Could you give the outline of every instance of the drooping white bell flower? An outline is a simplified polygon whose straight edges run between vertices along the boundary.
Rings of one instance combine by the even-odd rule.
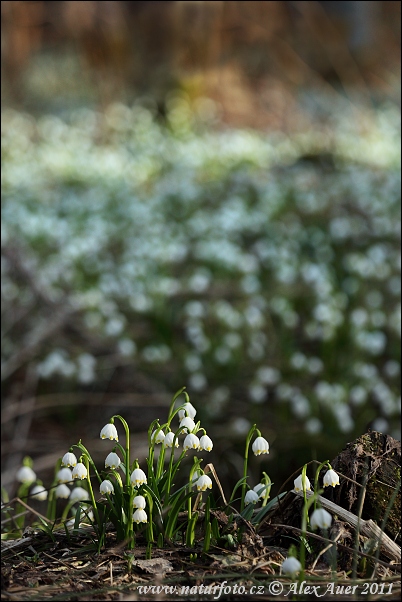
[[[73,468],[72,475],[73,479],[82,479],[80,480],[87,478],[87,470],[84,464],[83,463],[79,463]]]
[[[185,402],[183,409],[179,410],[178,415],[180,420],[181,420],[186,416],[187,416],[194,420],[195,417],[197,412],[193,405],[189,402],[187,402],[186,404]]]
[[[290,556],[292,557],[287,557],[282,564],[281,568],[283,574],[292,576],[296,574],[300,571],[302,567],[300,562],[297,558]]]
[[[156,429],[152,434],[151,437],[151,442],[157,444],[163,443],[165,438],[165,435],[163,431],[161,430]]]
[[[200,450],[204,450],[209,452],[211,451],[213,447],[213,443],[209,436],[205,435],[203,435],[200,439],[199,444]]]
[[[332,522],[332,515],[323,508],[318,508],[311,514],[310,524],[313,529],[317,527],[324,529],[330,527]]]
[[[259,497],[260,498],[264,498],[266,494],[267,489],[271,487],[271,485],[267,485],[262,483],[260,483],[254,487],[253,490]]]
[[[56,476],[58,482],[61,483],[65,483],[70,482],[73,480],[71,468],[64,467],[59,470]]]
[[[131,482],[131,484],[137,487],[143,484],[147,484],[147,478],[143,470],[139,468],[136,468],[132,473],[130,478]]]
[[[294,489],[297,493],[299,491],[303,491],[303,489],[302,474],[301,473],[294,481]],[[311,491],[311,484],[306,474],[305,479],[305,487],[306,491]]]
[[[339,476],[332,468],[325,473],[323,481],[324,487],[329,486],[335,487],[335,486],[340,484],[339,477]]]
[[[117,430],[114,424],[109,423],[103,427],[100,433],[100,438],[103,439],[115,440],[118,441],[118,435]]]
[[[64,484],[60,484],[56,487],[55,492],[55,497],[58,499],[62,498],[63,499],[68,499],[70,495],[70,489]]]
[[[184,451],[186,451],[190,449],[194,449],[198,450],[199,448],[200,443],[199,438],[195,435],[191,433],[186,436],[183,446]]]
[[[28,484],[33,482],[36,481],[36,474],[33,470],[33,469],[28,466],[22,466],[17,472],[16,476],[17,480],[21,482],[21,483]]]
[[[32,488],[32,489],[30,493],[30,496],[40,501],[43,501],[47,499],[48,495],[48,493],[46,489],[41,485],[37,485]]]
[[[247,505],[251,503],[255,503],[259,501],[259,496],[255,491],[251,490],[250,490],[246,492],[245,499],[244,498],[245,505]]]
[[[261,455],[262,454],[268,454],[269,452],[269,444],[267,440],[265,438],[261,437],[257,437],[253,443],[252,448],[253,453],[257,456]]]
[[[111,481],[109,480],[104,480],[100,485],[100,493],[103,494],[114,494],[114,487]]]
[[[197,490],[200,491],[204,491],[208,488],[212,489],[212,480],[208,476],[204,474],[199,477],[196,483]]]
[[[188,416],[182,419],[179,426],[180,426],[180,428],[184,427],[184,432],[189,433],[195,428],[195,424],[193,420],[193,419]]]
[[[69,497],[70,501],[74,502],[78,502],[91,499],[89,494],[84,488],[80,487],[75,487],[71,492]]]
[[[105,468],[118,469],[121,463],[121,461],[118,455],[114,452],[110,452],[106,458],[105,461]]]
[[[63,457],[61,462],[62,466],[68,467],[72,467],[72,468],[76,466],[78,461],[74,453],[71,452],[67,452]]]
[[[138,524],[139,523],[147,523],[148,521],[146,512],[142,509],[138,509],[134,512],[133,516],[133,520]]]
[[[135,496],[133,502],[133,507],[139,509],[145,509],[146,505],[146,501],[144,497],[145,496],[138,495],[140,496]]]
[[[170,448],[173,446],[173,442],[175,437],[175,434],[171,431],[166,434],[164,439],[163,444],[166,448]],[[176,437],[175,443],[175,447],[179,448],[179,443],[177,438]]]

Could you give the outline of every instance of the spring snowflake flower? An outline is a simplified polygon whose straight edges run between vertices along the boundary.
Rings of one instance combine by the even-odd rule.
[[[314,530],[314,528],[318,527],[322,529],[330,527],[332,520],[332,515],[323,508],[318,508],[312,513],[310,521],[311,526]]]
[[[259,498],[263,498],[265,496],[267,489],[272,485],[266,485],[262,483],[260,483],[254,487],[253,490],[259,497]]]
[[[193,419],[187,416],[182,419],[179,426],[180,426],[180,428],[184,427],[184,432],[189,433],[194,430],[195,426]]]
[[[211,451],[213,447],[213,443],[209,436],[205,435],[201,437],[199,442],[200,450],[204,450],[209,452]]]
[[[161,430],[156,429],[152,434],[151,437],[151,442],[157,444],[163,443],[165,438],[165,435],[163,431]]]
[[[103,494],[114,494],[114,487],[111,481],[109,480],[104,480],[100,485],[100,493]]]
[[[339,477],[339,476],[334,470],[330,469],[325,473],[323,481],[324,487],[329,486],[335,487],[335,486],[340,484]]]
[[[200,491],[204,491],[208,488],[212,489],[212,481],[208,476],[204,474],[199,477],[196,483],[197,490]]]
[[[100,433],[100,438],[103,439],[115,440],[118,441],[118,435],[117,430],[114,424],[109,423],[103,427]]]
[[[294,481],[294,489],[296,492],[301,491],[303,491],[302,475],[299,475]],[[311,487],[310,482],[307,476],[305,476],[305,485],[306,491],[311,491]]]
[[[62,498],[63,499],[68,499],[70,495],[70,489],[65,484],[61,484],[56,487],[55,492],[55,497],[58,499]]]
[[[300,571],[302,567],[300,562],[294,557],[287,557],[282,564],[282,573],[286,575],[294,576],[296,574]]]
[[[146,512],[142,509],[138,509],[134,512],[133,516],[133,520],[138,524],[139,523],[147,523],[148,521]]]
[[[87,478],[87,470],[84,464],[83,463],[79,463],[73,468],[72,475],[73,479],[82,479],[80,480]]]
[[[245,496],[245,505],[247,505],[251,503],[255,503],[258,502],[259,498],[259,496],[255,491],[251,490],[248,490]]]
[[[119,457],[116,453],[112,452],[110,453],[109,453],[105,460],[105,468],[109,468],[116,469],[120,467],[121,461]]]
[[[175,435],[175,434],[171,431],[167,433],[164,439],[163,444],[166,448],[172,448]],[[175,446],[175,447],[179,448],[179,443],[177,438],[176,437]]]
[[[36,481],[36,474],[33,470],[33,469],[27,466],[22,466],[17,472],[16,476],[17,480],[21,482],[22,483],[28,484],[33,482]]]
[[[144,497],[140,495],[139,496],[135,496],[133,502],[133,507],[139,509],[145,509],[146,505],[146,501]]]
[[[178,415],[180,420],[181,420],[186,416],[187,416],[194,420],[195,417],[197,412],[196,411],[193,405],[189,402],[187,402],[186,404],[185,402],[183,409],[179,410]]]
[[[40,501],[43,501],[47,499],[48,493],[46,489],[42,486],[41,485],[37,485],[32,488],[32,489],[30,493],[30,496]]]
[[[80,502],[85,500],[89,500],[90,496],[89,494],[84,488],[80,487],[75,487],[71,492],[69,497],[70,501],[75,502]]]
[[[252,448],[253,453],[257,456],[261,455],[262,454],[268,454],[269,452],[269,444],[267,440],[265,438],[261,437],[257,437],[253,443]]]
[[[71,468],[64,467],[59,470],[56,476],[58,483],[65,483],[70,482],[73,480]]]
[[[189,433],[186,437],[184,441],[183,448],[185,452],[189,449],[194,449],[198,450],[200,445],[200,443],[199,439],[196,435]]]
[[[147,484],[147,478],[145,474],[140,468],[136,468],[132,473],[130,478],[131,482],[131,484],[137,487],[143,484]]]
[[[77,464],[77,460],[76,455],[70,452],[67,452],[63,457],[61,462],[62,466],[69,467],[75,467]]]

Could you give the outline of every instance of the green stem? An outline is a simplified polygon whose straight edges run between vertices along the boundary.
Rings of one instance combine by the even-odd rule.
[[[244,499],[246,494],[247,484],[246,480],[247,478],[248,463],[249,449],[251,439],[255,431],[259,432],[257,428],[255,423],[249,431],[246,440],[244,459],[243,475],[244,481],[242,485],[241,511],[243,511],[245,506]]]
[[[123,417],[119,415],[115,415],[111,418],[118,418],[122,424],[125,430],[126,440],[125,454],[126,476],[126,482],[127,490],[129,491],[131,486],[130,477],[130,434],[129,427],[127,423]]]
[[[318,489],[318,481],[320,472],[324,466],[328,466],[330,470],[331,468],[331,466],[328,460],[323,462],[318,466],[318,467],[315,473],[314,486],[314,491],[316,492]],[[314,505],[314,510],[316,509],[317,501],[318,500],[315,500]]]
[[[90,473],[89,459],[85,454],[84,457],[84,461],[86,466],[87,472],[87,479],[91,501],[93,508],[94,514],[99,531],[100,533],[101,531],[101,527],[99,514],[97,506],[95,499],[91,482]]]

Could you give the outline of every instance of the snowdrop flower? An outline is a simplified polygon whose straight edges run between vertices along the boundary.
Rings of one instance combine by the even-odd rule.
[[[258,502],[259,498],[259,496],[255,491],[251,490],[248,490],[245,496],[244,502],[245,500],[245,505],[247,505],[251,503],[255,503]]]
[[[282,573],[284,574],[292,576],[301,571],[301,563],[294,557],[287,557],[282,564]]]
[[[262,454],[269,453],[269,445],[267,441],[267,440],[262,437],[257,437],[253,443],[252,447],[253,453],[257,456],[261,455]]]
[[[303,491],[303,488],[302,475],[299,475],[294,481],[294,489],[296,492],[301,491]],[[307,476],[305,476],[305,487],[306,491],[310,491],[311,487],[310,482]]]
[[[62,466],[69,467],[75,467],[77,464],[77,460],[76,455],[70,452],[67,452],[63,457],[61,462]]]
[[[114,494],[114,487],[111,481],[109,480],[105,480],[101,483],[100,488],[100,493],[103,494]]]
[[[317,527],[324,529],[330,526],[332,522],[332,515],[323,508],[318,508],[312,513],[310,521],[311,526],[313,529]]]
[[[199,491],[206,491],[207,488],[212,488],[212,481],[208,476],[204,474],[205,475],[200,476],[196,483],[197,489]]]
[[[211,439],[207,435],[203,435],[205,436],[202,436],[199,442],[199,444],[200,450],[204,450],[209,452],[211,451],[213,447],[213,443]]]
[[[140,495],[139,496],[135,496],[133,502],[133,507],[139,509],[145,509],[146,505],[146,501],[144,497]]]
[[[140,468],[136,468],[132,473],[130,478],[131,482],[131,484],[135,486],[139,486],[142,484],[146,484],[147,482],[147,478],[145,474]]]
[[[75,487],[71,492],[69,497],[70,501],[74,502],[78,502],[86,500],[89,500],[89,494],[84,488],[80,487]]]
[[[189,417],[184,417],[181,421],[179,426],[181,427],[179,428],[185,427],[184,430],[184,432],[190,433],[195,427],[195,424],[193,420]]]
[[[194,420],[196,413],[197,413],[193,405],[189,402],[187,402],[186,404],[185,402],[183,409],[179,410],[178,415],[180,420],[181,420],[186,416],[187,416]]]
[[[36,481],[36,475],[32,468],[31,468],[27,466],[22,466],[17,472],[16,477],[19,482],[28,484],[33,482]]]
[[[266,485],[262,483],[260,483],[254,487],[253,490],[259,497],[260,498],[261,498],[265,497],[267,489],[270,489],[271,485]]]
[[[118,435],[117,430],[114,424],[109,423],[103,427],[100,433],[100,438],[103,439],[107,439],[114,440],[118,441]]]
[[[56,487],[55,492],[55,497],[58,499],[62,498],[63,499],[68,499],[70,495],[70,489],[65,484],[61,484]]]
[[[84,464],[83,463],[79,463],[73,468],[72,475],[73,479],[85,479],[87,476],[87,470]]]
[[[148,521],[146,512],[142,509],[137,509],[134,513],[133,515],[133,519],[137,524],[140,523],[147,523]]]
[[[30,493],[30,496],[40,501],[42,501],[46,500],[48,495],[47,491],[44,487],[40,485],[35,485],[32,489]]]
[[[116,453],[112,452],[110,453],[109,453],[105,460],[105,468],[110,468],[115,469],[119,468],[121,461],[119,457]]]
[[[167,448],[172,448],[175,435],[172,431],[171,431],[167,433],[164,438],[163,445]],[[179,443],[177,438],[176,437],[175,443],[175,447],[179,447]]]
[[[56,476],[58,483],[65,483],[70,482],[73,480],[71,468],[64,467],[59,470]]]
[[[200,443],[199,439],[196,435],[192,434],[188,434],[190,435],[187,435],[184,441],[183,448],[185,452],[189,449],[194,449],[198,450],[199,448]]]
[[[324,487],[329,486],[335,487],[335,486],[340,484],[339,477],[339,476],[334,470],[330,469],[325,473],[323,481]]]
[[[151,436],[151,442],[156,444],[163,443],[165,438],[165,435],[163,431],[158,429],[154,431]]]

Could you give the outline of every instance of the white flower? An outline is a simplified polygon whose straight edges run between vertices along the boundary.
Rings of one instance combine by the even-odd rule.
[[[330,469],[325,473],[323,481],[324,487],[329,486],[335,487],[335,486],[340,484],[339,480],[339,476],[334,470]]]
[[[212,488],[212,481],[208,476],[204,474],[199,477],[196,483],[197,489],[199,491],[206,491],[207,488]]]
[[[133,502],[133,507],[138,509],[142,509],[143,510],[146,506],[146,501],[144,497],[140,495],[139,496],[135,496]]]
[[[56,476],[57,479],[59,483],[65,483],[70,482],[73,480],[71,468],[64,467],[59,470]]]
[[[57,499],[61,498],[65,499],[69,498],[70,494],[70,489],[65,484],[61,484],[56,487],[55,492],[55,496]]]
[[[77,502],[83,501],[85,500],[89,500],[90,497],[88,492],[85,489],[81,487],[75,487],[71,492],[69,497],[70,501]]]
[[[139,523],[147,523],[148,521],[146,512],[142,509],[138,509],[134,512],[133,516],[133,520],[138,524]]]
[[[282,573],[285,574],[292,576],[301,571],[301,563],[294,557],[287,557],[282,564]]]
[[[146,484],[147,482],[147,478],[145,474],[140,468],[136,468],[132,473],[130,478],[131,482],[131,484],[135,486],[139,486],[142,484]]]
[[[254,487],[253,490],[259,497],[260,498],[264,498],[266,494],[267,489],[271,487],[271,485],[266,485],[262,483],[260,483]]]
[[[163,443],[166,448],[172,448],[175,435],[172,431],[171,431],[167,433],[164,439]],[[179,447],[179,443],[177,438],[176,437],[175,443],[175,447]]]
[[[330,526],[332,522],[332,515],[323,508],[318,508],[311,514],[310,524],[313,529],[317,527],[324,529]]]
[[[44,487],[40,485],[35,485],[32,489],[30,493],[30,496],[40,501],[42,501],[46,500],[48,495],[47,491]]]
[[[85,479],[87,476],[87,470],[84,464],[83,463],[79,463],[73,468],[72,475],[73,479]]]
[[[262,454],[269,453],[269,444],[265,438],[261,437],[257,437],[253,443],[252,448],[253,453],[257,456],[258,456]]]
[[[191,417],[184,417],[181,421],[179,426],[181,427],[179,428],[185,427],[183,431],[188,433],[195,429],[195,424]]]
[[[199,442],[200,450],[211,451],[213,447],[213,443],[209,436],[205,435],[201,437]]]
[[[116,453],[112,452],[110,453],[109,453],[105,460],[105,468],[109,468],[116,469],[120,466],[121,461],[119,457]]]
[[[256,491],[250,490],[246,492],[245,499],[244,498],[245,505],[247,505],[251,503],[255,503],[258,502],[259,499],[259,495],[255,492]]]
[[[196,484],[196,483],[202,474],[200,470],[196,470],[193,474],[192,479],[192,486],[193,488]]]
[[[61,462],[62,466],[71,467],[75,467],[77,464],[77,460],[76,455],[70,452],[67,452],[63,457]]]
[[[28,484],[34,482],[37,478],[35,473],[32,468],[31,468],[27,466],[22,466],[17,472],[16,477],[19,482]]]
[[[111,481],[109,480],[105,480],[101,483],[100,488],[100,493],[103,494],[114,494],[114,487]]]
[[[301,491],[303,491],[302,475],[301,473],[294,481],[294,489],[296,492]],[[310,491],[311,487],[310,482],[307,476],[305,476],[305,487],[306,491]]]
[[[197,412],[193,406],[190,402],[186,402],[188,403],[185,403],[183,409],[179,410],[178,415],[180,420],[181,420],[186,416],[187,416],[194,420],[195,416]]]
[[[156,444],[163,443],[165,438],[164,432],[161,430],[156,429],[152,434],[151,437],[151,442]]]
[[[103,439],[107,439],[114,440],[118,441],[118,435],[117,430],[114,424],[109,423],[103,427],[100,433],[100,438]]]
[[[199,448],[200,442],[197,436],[193,434],[188,434],[185,439],[184,441],[183,448],[185,452],[189,449],[194,449],[198,450]]]

